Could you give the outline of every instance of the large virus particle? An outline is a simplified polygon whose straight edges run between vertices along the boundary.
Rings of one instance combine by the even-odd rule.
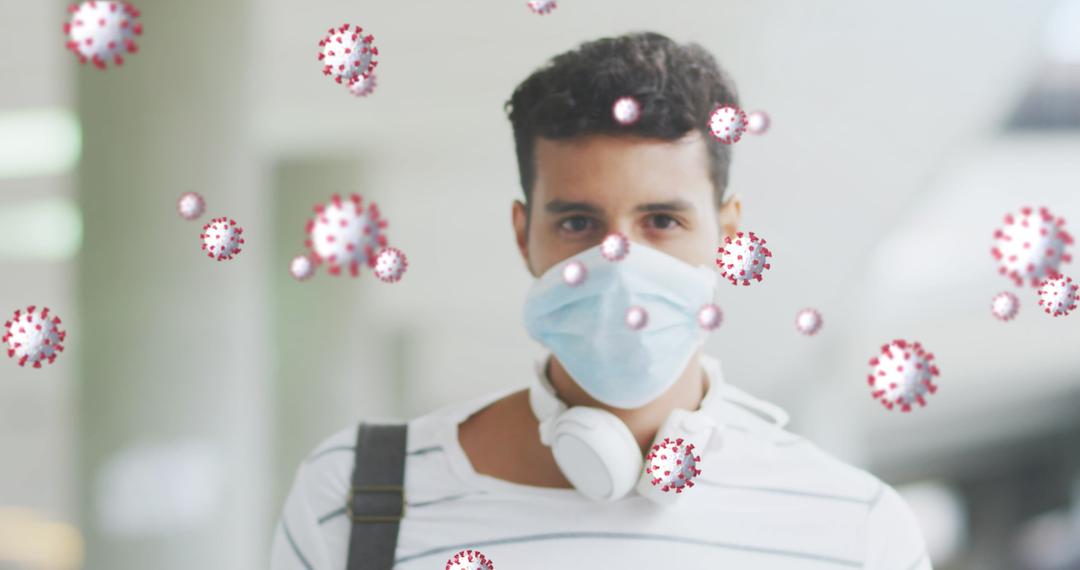
[[[1019,308],[1019,300],[1015,294],[1006,291],[998,294],[993,297],[991,305],[992,314],[998,319],[1002,321],[1008,321],[1013,319],[1018,314]]]
[[[1039,299],[1039,306],[1043,307],[1045,313],[1050,314],[1055,317],[1067,315],[1077,308],[1079,286],[1069,277],[1063,275],[1043,281],[1038,291]]]
[[[373,35],[364,35],[362,27],[345,24],[338,28],[329,28],[327,36],[318,42],[321,50],[317,57],[323,64],[323,74],[334,78],[336,82],[352,86],[358,79],[370,75],[378,63],[375,58],[379,53],[378,49],[373,45],[374,39]]]
[[[663,441],[653,445],[651,451],[645,456],[646,466],[646,473],[652,476],[650,483],[665,492],[681,493],[685,488],[694,487],[693,479],[701,475],[701,471],[697,466],[701,460],[700,456],[694,454],[694,445],[690,443],[684,443],[683,438],[677,438],[673,441],[669,438],[665,437]]]
[[[613,105],[612,110],[612,115],[614,119],[619,125],[628,126],[635,124],[640,119],[642,114],[641,106],[637,99],[631,96],[624,96],[617,99]]]
[[[406,271],[408,266],[408,262],[405,255],[401,250],[392,247],[383,248],[376,256],[376,262],[373,271],[377,278],[385,282],[391,283],[399,281]]]
[[[572,286],[577,286],[584,282],[587,277],[587,269],[585,265],[579,261],[574,261],[567,264],[563,267],[562,274],[563,279],[566,284]]]
[[[763,111],[753,111],[747,115],[747,120],[746,129],[748,133],[755,135],[760,135],[766,133],[770,125],[770,117]]]
[[[63,32],[70,37],[66,47],[77,55],[81,63],[92,62],[98,69],[105,69],[108,61],[121,66],[124,61],[123,54],[137,52],[138,48],[134,38],[142,33],[142,25],[136,21],[141,14],[130,3],[118,1],[102,0],[89,0],[76,5],[71,5],[68,10],[71,15],[71,20],[63,25]]]
[[[810,336],[815,334],[821,329],[823,322],[821,314],[815,309],[809,307],[798,312],[796,319],[796,328],[802,334]]]
[[[625,322],[628,327],[633,330],[640,330],[646,326],[648,321],[648,313],[643,307],[637,306],[633,306],[628,308],[625,315]]]
[[[66,332],[58,328],[62,321],[57,316],[49,317],[49,309],[43,307],[39,312],[35,312],[37,307],[32,305],[27,307],[26,311],[16,310],[12,319],[4,323],[4,333],[0,341],[8,346],[8,356],[16,360],[21,367],[29,363],[35,368],[41,368],[42,362],[53,363],[58,353],[63,351],[63,343],[66,337]]]
[[[1036,211],[1030,207],[1022,207],[1019,214],[1007,213],[1004,219],[1004,225],[994,231],[995,246],[990,251],[999,264],[999,273],[1008,276],[1021,286],[1027,281],[1035,288],[1045,279],[1059,276],[1059,266],[1072,260],[1066,248],[1073,243],[1073,237],[1063,229],[1066,220],[1054,216],[1045,206]]]
[[[557,7],[556,0],[530,0],[526,3],[528,7],[533,13],[543,15],[550,13]]]
[[[604,258],[610,261],[621,261],[629,253],[630,243],[628,239],[624,234],[618,232],[614,232],[607,235],[601,243],[601,253]]]
[[[311,260],[307,255],[298,255],[291,260],[289,268],[290,274],[296,279],[300,281],[306,280],[312,276],[314,272],[314,265]]]
[[[697,315],[697,320],[700,327],[710,331],[717,329],[721,325],[723,318],[722,310],[715,304],[709,303],[701,307]]]
[[[479,551],[473,550],[462,550],[451,557],[446,564],[445,570],[494,570],[494,566],[492,561]]]
[[[747,117],[744,111],[738,108],[726,105],[717,107],[710,116],[709,125],[710,131],[714,138],[724,144],[731,144],[739,141],[747,126]]]
[[[246,242],[242,237],[243,230],[234,220],[223,217],[211,219],[203,228],[203,233],[199,235],[203,242],[202,249],[206,251],[208,256],[219,261],[230,260],[242,251],[240,246]]]
[[[373,269],[376,264],[376,253],[388,244],[384,231],[388,223],[381,218],[377,205],[372,203],[365,206],[360,195],[353,193],[347,201],[335,193],[328,204],[314,206],[315,216],[307,222],[306,231],[309,237],[304,243],[311,251],[313,260],[318,264],[327,263],[330,275],[340,275],[342,268],[348,268],[349,274],[354,277],[358,276],[361,264]]]
[[[934,356],[923,348],[920,343],[897,339],[888,344],[882,345],[880,354],[869,361],[872,370],[868,377],[872,397],[879,400],[889,410],[899,407],[903,412],[909,412],[915,403],[925,407],[925,395],[936,393],[937,387],[934,383],[934,377],[939,376],[939,370],[933,361]]]
[[[193,220],[198,218],[204,213],[205,207],[205,202],[203,198],[200,194],[193,192],[186,192],[180,196],[177,202],[177,209],[180,216],[187,220]]]
[[[372,73],[366,76],[362,76],[349,85],[349,89],[352,94],[357,97],[366,97],[374,91],[377,84],[376,81],[376,75]]]
[[[722,276],[728,279],[733,285],[737,285],[741,281],[744,286],[750,285],[750,280],[762,281],[764,271],[771,268],[768,258],[772,256],[771,251],[765,246],[766,241],[752,232],[747,233],[737,232],[735,236],[726,236],[723,244],[718,248],[716,262]]]

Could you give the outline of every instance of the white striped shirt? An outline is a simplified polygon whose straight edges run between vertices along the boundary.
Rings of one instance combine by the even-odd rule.
[[[680,503],[662,507],[635,493],[611,503],[594,502],[574,490],[527,486],[476,473],[459,443],[456,426],[467,417],[517,388],[460,405],[451,406],[409,421],[405,477],[406,514],[401,524],[394,568],[404,570],[443,568],[456,551],[470,549],[482,551],[498,568],[516,570],[546,568],[566,570],[609,568],[653,568],[767,570],[931,570],[923,538],[911,511],[893,488],[866,472],[835,459],[805,439],[780,429],[778,436],[772,424],[738,404],[723,399],[712,414],[725,428],[720,444],[702,451],[702,474]],[[345,506],[353,466],[356,425],[326,440],[301,464],[274,533],[272,570],[345,570],[350,528]]]

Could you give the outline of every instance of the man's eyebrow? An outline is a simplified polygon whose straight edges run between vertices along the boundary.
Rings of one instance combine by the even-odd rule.
[[[654,212],[677,211],[684,211],[693,210],[694,206],[691,202],[681,199],[677,199],[665,202],[658,202],[641,204],[634,209],[639,212]]]
[[[583,212],[595,214],[601,214],[601,208],[589,202],[578,202],[566,201],[559,199],[553,199],[545,205],[545,210],[549,213],[554,214],[558,214],[570,212]]]

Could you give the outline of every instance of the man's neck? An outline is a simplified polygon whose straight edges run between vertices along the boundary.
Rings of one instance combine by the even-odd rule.
[[[587,394],[571,377],[554,355],[549,358],[546,367],[546,374],[554,388],[559,399],[569,407],[578,406],[587,406],[605,410],[619,417],[629,428],[644,453],[653,442],[659,429],[673,409],[697,410],[708,388],[708,382],[700,364],[699,352],[695,352],[689,364],[674,384],[658,398],[638,408],[630,409],[615,408],[598,401]]]

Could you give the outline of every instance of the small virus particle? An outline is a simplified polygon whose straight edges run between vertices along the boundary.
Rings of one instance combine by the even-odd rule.
[[[694,445],[686,442],[681,438],[677,438],[673,441],[666,437],[662,442],[653,445],[651,450],[645,457],[647,474],[652,475],[650,482],[655,486],[666,492],[682,493],[685,488],[694,487],[693,479],[701,475],[701,471],[697,466],[701,459],[700,455],[694,455]]]
[[[378,49],[373,45],[374,35],[363,35],[362,27],[345,24],[338,28],[330,28],[327,35],[319,43],[321,50],[317,57],[323,64],[324,75],[333,77],[337,82],[351,86],[359,79],[370,75],[378,63],[375,58],[379,53]]]
[[[530,0],[526,4],[533,13],[543,15],[550,13],[557,7],[556,0]]]
[[[203,228],[203,233],[199,235],[203,242],[202,249],[207,251],[209,257],[215,258],[219,261],[230,260],[241,251],[240,245],[244,244],[245,240],[241,236],[243,232],[242,227],[238,226],[235,220],[220,217],[211,219]]]
[[[744,286],[750,285],[750,280],[762,281],[764,271],[771,268],[768,258],[772,256],[771,251],[765,246],[766,241],[760,238],[753,232],[744,233],[739,231],[734,238],[726,235],[724,243],[718,248],[716,263],[721,272],[721,276],[725,277],[735,286],[740,280]]]
[[[643,307],[637,306],[632,306],[627,311],[625,317],[626,326],[634,330],[640,330],[646,326],[648,319],[647,311]]]
[[[996,244],[990,252],[999,263],[999,273],[1008,276],[1020,287],[1027,281],[1035,288],[1045,279],[1059,276],[1059,264],[1071,261],[1071,257],[1065,250],[1074,240],[1064,229],[1065,219],[1053,216],[1045,206],[1037,211],[1030,207],[1022,207],[1018,216],[1011,213],[1006,214],[1003,226],[993,233]]]
[[[641,104],[633,97],[629,96],[625,96],[617,99],[613,105],[612,110],[612,114],[615,121],[619,124],[625,126],[630,126],[637,122],[641,117]]]
[[[739,141],[747,126],[747,118],[745,112],[735,107],[729,106],[719,106],[711,114],[709,123],[710,131],[715,138],[722,143],[727,144],[731,144]]]
[[[565,265],[563,269],[562,275],[564,282],[571,286],[577,286],[584,282],[587,276],[587,270],[585,265],[579,261],[574,261]]]
[[[760,135],[766,133],[770,125],[770,118],[764,111],[755,111],[747,114],[747,132],[754,135]]]
[[[992,314],[998,319],[1002,321],[1008,321],[1013,319],[1018,314],[1019,308],[1019,301],[1016,295],[1010,292],[1003,292],[994,296],[991,304]]]
[[[311,251],[313,260],[318,264],[327,263],[330,275],[340,275],[342,268],[347,268],[351,276],[358,277],[360,265],[364,265],[373,269],[376,264],[376,252],[387,245],[387,239],[383,231],[388,223],[381,218],[378,206],[374,202],[365,207],[361,196],[353,193],[347,201],[335,193],[327,205],[314,206],[315,217],[308,221],[305,232],[310,236],[304,243]]]
[[[823,322],[821,315],[816,309],[810,308],[802,309],[797,315],[796,320],[796,327],[798,331],[805,335],[814,335],[821,329]]]
[[[910,412],[914,403],[925,406],[925,396],[936,392],[938,388],[932,380],[939,375],[939,370],[933,362],[933,355],[925,351],[919,343],[898,339],[882,346],[880,355],[870,359],[869,363],[872,369],[868,379],[872,397],[879,400],[889,411],[898,406],[904,412]]]
[[[362,76],[352,83],[349,87],[350,92],[357,97],[366,97],[372,93],[376,86],[376,75],[373,73],[366,76]]]
[[[389,247],[383,249],[376,255],[376,262],[373,271],[377,278],[385,282],[390,283],[399,281],[406,271],[408,264],[405,254],[397,248]]]
[[[63,25],[63,32],[70,37],[66,47],[75,53],[81,63],[92,62],[98,69],[105,69],[108,61],[121,66],[124,61],[123,53],[137,53],[138,48],[134,38],[142,34],[142,25],[136,21],[141,14],[130,3],[117,1],[101,0],[89,0],[76,5],[71,5],[68,10],[71,15],[71,20]]]
[[[63,343],[66,337],[66,332],[59,329],[61,321],[58,317],[49,318],[49,308],[43,308],[35,314],[36,306],[27,306],[26,312],[16,310],[12,319],[4,323],[4,333],[0,340],[8,346],[8,356],[16,360],[21,367],[29,363],[35,368],[41,368],[42,362],[53,363],[58,353],[63,351]]]
[[[302,281],[311,277],[314,272],[314,265],[309,257],[305,255],[298,255],[291,260],[289,269],[292,276],[298,280]]]
[[[698,323],[701,328],[708,330],[714,330],[718,328],[722,322],[723,315],[719,306],[710,303],[703,306],[699,311],[697,317]]]
[[[177,204],[177,209],[181,217],[187,220],[193,220],[198,218],[204,213],[205,207],[205,202],[203,198],[200,194],[193,192],[186,192],[179,197]]]
[[[606,236],[601,245],[601,253],[606,260],[613,261],[620,261],[625,258],[629,251],[630,244],[628,238],[617,231]]]
[[[453,555],[447,562],[445,570],[494,570],[494,566],[492,561],[479,551],[471,550],[463,550]]]
[[[1079,297],[1078,292],[1079,287],[1070,277],[1059,276],[1044,281],[1038,290],[1039,300],[1039,306],[1043,307],[1046,313],[1056,317],[1067,315],[1076,308]]]

